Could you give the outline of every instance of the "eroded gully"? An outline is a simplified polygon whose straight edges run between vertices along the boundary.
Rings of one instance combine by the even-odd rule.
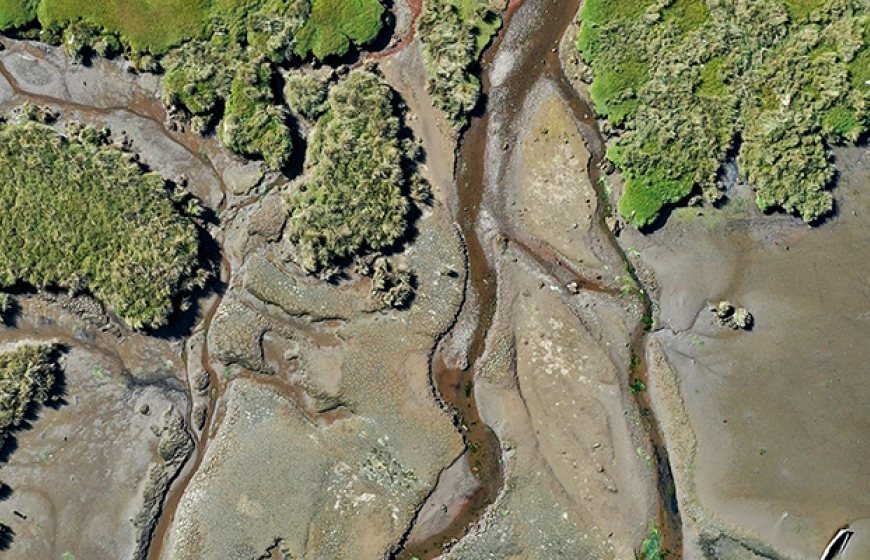
[[[599,166],[603,156],[605,144],[590,106],[576,91],[565,76],[558,53],[560,41],[579,10],[581,0],[528,0],[511,2],[502,31],[484,55],[482,77],[485,105],[480,115],[473,118],[461,139],[454,174],[458,202],[457,219],[467,247],[469,289],[474,294],[465,302],[477,301],[477,320],[468,350],[468,365],[465,369],[450,368],[436,351],[432,374],[440,398],[455,411],[479,485],[477,491],[446,530],[421,542],[409,544],[397,554],[398,558],[432,559],[465,535],[496,498],[503,484],[500,446],[496,436],[480,417],[473,389],[475,366],[484,352],[487,334],[492,324],[497,302],[497,274],[487,255],[480,233],[481,210],[485,208],[492,217],[498,214],[486,197],[487,166],[497,166],[494,176],[499,176],[508,161],[508,149],[503,156],[487,157],[486,147],[497,120],[499,129],[510,128],[517,122],[527,97],[539,80],[548,79],[556,85],[582,127],[591,156],[588,169],[590,179],[602,200],[608,196],[602,189]],[[632,337],[632,367],[623,377],[622,386],[637,407],[653,451],[655,466],[653,474],[658,492],[656,524],[661,530],[663,547],[672,559],[682,557],[682,531],[667,451],[648,393],[628,391],[629,377],[647,381],[645,354],[647,331],[639,320]],[[582,278],[544,245],[517,236],[507,225],[496,219],[497,236],[512,242],[551,276],[560,280],[571,278],[583,289],[604,292],[613,291],[594,279]],[[621,258],[630,274],[638,280],[630,263],[615,237],[604,224],[604,209],[599,207],[597,219],[605,241]],[[494,62],[501,49],[510,49],[514,62],[497,86],[493,87]],[[651,300],[643,290],[639,297],[644,316],[651,312]],[[520,33],[512,32],[512,26],[519,26]],[[515,129],[509,141],[518,137]]]

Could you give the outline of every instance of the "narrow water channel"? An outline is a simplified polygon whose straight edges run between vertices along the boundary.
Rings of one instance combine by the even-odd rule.
[[[480,487],[471,502],[445,531],[421,543],[412,543],[397,556],[402,559],[417,558],[424,560],[438,556],[444,547],[463,537],[496,498],[503,484],[500,445],[494,434],[481,420],[474,396],[474,368],[484,351],[487,334],[492,323],[497,301],[497,276],[479,235],[481,209],[487,202],[487,171],[499,177],[509,161],[509,142],[501,155],[486,154],[494,120],[516,139],[518,130],[512,130],[533,87],[543,78],[553,81],[577,118],[584,126],[585,138],[591,157],[588,170],[590,179],[597,191],[601,189],[599,165],[604,153],[604,142],[590,106],[572,87],[563,72],[558,53],[560,41],[579,10],[581,0],[526,0],[511,3],[502,32],[484,55],[482,79],[485,100],[490,100],[471,121],[461,140],[454,177],[458,200],[457,219],[467,247],[469,280],[467,289],[474,294],[479,313],[468,351],[468,367],[463,370],[450,369],[436,356],[432,372],[439,395],[456,413]],[[647,392],[638,392],[633,397],[652,445],[656,467],[654,475],[658,493],[657,521],[669,558],[682,558],[681,522],[666,448]],[[630,376],[646,381],[645,349],[647,332],[639,323],[632,341],[633,367],[626,377],[625,390]],[[492,72],[501,49],[508,49],[512,62],[505,78],[499,80],[499,86],[494,90]],[[560,268],[559,260],[535,247],[521,246],[537,262]],[[628,269],[633,272],[623,251],[604,223],[605,216],[599,208],[600,226],[612,248],[620,254]],[[578,284],[587,289],[607,291],[594,280],[580,278]],[[643,311],[649,314],[651,303],[645,292],[642,296]]]

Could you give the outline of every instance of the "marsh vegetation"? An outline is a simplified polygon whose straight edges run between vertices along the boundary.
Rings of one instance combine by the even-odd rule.
[[[384,250],[395,244],[407,231],[410,206],[409,187],[412,180],[406,168],[406,160],[413,155],[413,149],[400,139],[400,120],[395,111],[393,90],[369,71],[356,71],[330,89],[326,103],[326,110],[318,119],[310,136],[305,162],[305,174],[294,185],[288,197],[290,220],[289,237],[296,247],[300,264],[308,271],[329,272],[342,262],[367,252]]]
[[[170,197],[166,182],[158,174],[146,172],[135,160],[133,155],[107,143],[107,134],[88,127],[70,126],[65,137],[47,125],[27,120],[21,124],[3,123],[0,128],[0,227],[6,234],[0,237],[0,286],[11,286],[22,282],[39,288],[56,287],[73,291],[89,291],[133,328],[162,326],[173,310],[177,296],[205,278],[198,268],[198,234],[193,223]]]
[[[215,130],[226,147],[243,156],[263,159],[270,168],[280,170],[292,153],[292,141],[284,110],[276,100],[273,88],[278,64],[297,63],[311,56],[320,59],[345,56],[354,45],[361,46],[375,38],[383,26],[384,7],[379,0],[175,0],[133,3],[114,0],[87,2],[78,0],[0,0],[0,31],[19,30],[23,35],[62,45],[73,60],[85,60],[93,54],[105,56],[123,52],[137,68],[147,71],[165,71],[162,99],[173,115],[200,134]]]
[[[697,191],[713,202],[721,196],[717,179],[722,162],[735,150],[741,171],[756,191],[756,203],[762,210],[781,209],[812,223],[832,211],[830,147],[837,143],[856,141],[867,129],[870,94],[870,28],[866,3],[859,0],[725,2],[697,0],[589,0],[582,9],[578,47],[595,74],[590,91],[597,111],[623,132],[607,154],[626,178],[626,187],[618,207],[623,216],[639,228],[653,223],[666,205],[678,203]]]
[[[418,28],[423,46],[424,60],[428,77],[427,86],[435,104],[458,129],[467,122],[467,116],[475,107],[480,96],[481,84],[474,70],[479,61],[483,51],[501,26],[501,17],[492,10],[487,0],[427,0],[418,23]]]

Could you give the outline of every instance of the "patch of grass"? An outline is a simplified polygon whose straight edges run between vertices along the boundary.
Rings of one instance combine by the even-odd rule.
[[[162,60],[165,71],[162,96],[165,104],[190,123],[194,132],[205,133],[217,122],[219,136],[226,146],[242,155],[262,157],[271,168],[278,169],[286,161],[292,150],[291,137],[284,121],[284,110],[275,101],[270,77],[276,72],[274,65],[293,56],[294,37],[303,24],[308,12],[307,0],[250,0],[243,4],[237,4],[239,0],[217,0],[220,16],[214,19],[212,27],[215,32],[208,40],[191,41],[169,52]]]
[[[405,152],[398,138],[400,122],[393,109],[393,91],[375,75],[364,71],[357,71],[331,89],[328,96],[326,112],[319,118],[309,139],[305,165],[305,175],[295,186],[289,197],[290,224],[290,239],[295,244],[300,265],[310,271],[328,271],[347,259],[366,252],[382,250],[392,245],[405,233],[410,205],[406,193],[409,180],[403,167]]]
[[[796,20],[804,21],[808,19],[812,12],[824,6],[828,0],[784,0],[786,6],[791,16]]]
[[[36,10],[39,0],[0,0],[0,31],[23,27],[33,22],[36,18]]]
[[[624,192],[618,203],[620,214],[637,227],[641,228],[651,225],[656,219],[664,206],[677,203],[687,197],[693,191],[693,182],[689,177],[675,178],[667,176],[665,170],[647,175],[627,178]]]
[[[306,120],[313,120],[320,116],[326,108],[326,100],[328,88],[327,83],[316,76],[306,73],[290,74],[286,79],[284,91],[284,96],[287,103],[292,110]]]
[[[244,155],[262,158],[271,169],[281,169],[292,151],[292,144],[290,132],[285,122],[286,116],[283,108],[275,104],[271,88],[271,80],[272,66],[266,62],[255,66],[241,66],[232,82],[224,116],[219,129],[219,138],[224,145],[235,152]]]
[[[21,281],[37,287],[56,286],[74,291],[87,290],[108,306],[131,327],[156,327],[164,324],[173,309],[176,296],[190,287],[197,271],[198,237],[193,223],[182,214],[171,201],[164,180],[156,174],[144,172],[132,155],[104,143],[104,137],[94,129],[77,127],[64,137],[48,126],[33,122],[5,124],[0,127],[0,229],[10,233],[0,236],[0,285],[7,287]]]
[[[111,33],[115,33],[134,50],[159,54],[184,41],[201,35],[205,30],[210,12],[210,0],[141,0],[133,2],[126,0],[40,0],[37,10],[39,22],[44,28],[63,28],[77,20],[84,20]]]
[[[586,0],[580,13],[580,20],[586,24],[603,25],[613,21],[630,20],[636,19],[640,16],[653,4],[653,0]]]
[[[721,57],[715,57],[705,63],[701,70],[701,78],[698,93],[699,97],[714,98],[722,98],[728,95],[729,91],[724,79],[723,74],[724,59]]]
[[[865,123],[861,122],[856,112],[845,104],[841,104],[831,108],[823,115],[822,122],[825,132],[839,139],[848,139],[852,141],[856,141],[865,128]]]
[[[331,56],[344,56],[352,44],[362,45],[374,39],[381,29],[384,8],[379,0],[311,0],[311,10],[304,25],[298,33],[295,51],[299,56],[304,57],[310,54],[321,60]]]
[[[22,344],[0,354],[0,444],[4,441],[9,431],[19,426],[31,408],[46,401],[55,382],[55,368],[51,355],[55,348],[51,345],[39,344]]]
[[[663,11],[663,19],[665,23],[671,22],[675,23],[682,33],[688,33],[697,29],[706,22],[709,17],[709,10],[706,4],[705,0],[674,0],[674,2]]]
[[[486,46],[501,26],[501,17],[491,10],[487,0],[427,0],[418,23],[418,30],[423,46],[424,61],[427,73],[427,88],[437,108],[444,112],[455,127],[460,128],[467,122],[467,116],[475,107],[479,98],[481,85],[473,70]]]
[[[649,68],[647,63],[629,60],[613,64],[610,68],[603,68],[598,72],[590,90],[590,94],[595,104],[596,111],[605,116],[615,124],[621,124],[636,113],[639,103],[635,94],[646,80]]]

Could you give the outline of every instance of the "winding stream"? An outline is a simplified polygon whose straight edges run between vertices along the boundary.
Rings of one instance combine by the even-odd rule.
[[[510,150],[506,142],[503,156],[486,154],[493,121],[510,125],[518,120],[527,96],[540,79],[551,79],[583,127],[584,138],[591,155],[588,171],[591,182],[602,197],[599,166],[604,153],[604,142],[590,106],[573,88],[563,72],[558,53],[560,41],[579,10],[581,0],[527,0],[523,2],[512,2],[500,34],[484,55],[482,76],[484,99],[499,95],[498,102],[487,102],[482,114],[473,118],[462,137],[455,169],[454,181],[458,202],[457,217],[466,245],[468,258],[469,290],[473,291],[478,312],[474,333],[468,348],[469,366],[463,370],[449,368],[437,356],[433,366],[433,374],[440,396],[457,414],[467,448],[473,451],[478,468],[473,470],[480,483],[477,493],[447,530],[420,543],[413,543],[397,557],[427,559],[439,556],[442,546],[448,546],[464,536],[496,498],[503,484],[500,445],[494,433],[481,420],[473,391],[475,366],[483,353],[496,306],[498,278],[481,240],[481,210],[485,207],[494,215],[497,210],[487,198],[487,167],[492,166],[497,177],[508,164]],[[652,445],[656,467],[655,475],[658,492],[658,513],[656,521],[661,530],[663,546],[671,558],[682,558],[681,522],[666,447],[647,392],[637,392],[633,397]],[[532,240],[518,239],[508,226],[498,223],[498,234],[514,243],[554,278],[575,280],[582,289],[603,292],[612,291],[594,279],[580,277],[546,246]],[[629,374],[646,382],[645,346],[647,332],[642,324],[638,324],[633,335],[631,348],[635,366]],[[498,55],[505,47],[514,59],[507,76],[499,79],[499,86],[494,90],[492,75]],[[599,206],[599,225],[612,249],[620,255],[628,270],[637,278],[616,238],[605,225],[603,212]],[[516,46],[517,37],[505,44],[513,25],[521,25],[521,49]],[[641,296],[644,313],[650,313],[651,302],[645,291]],[[516,18],[519,9],[529,9],[533,14]],[[622,389],[628,391],[628,374]]]

